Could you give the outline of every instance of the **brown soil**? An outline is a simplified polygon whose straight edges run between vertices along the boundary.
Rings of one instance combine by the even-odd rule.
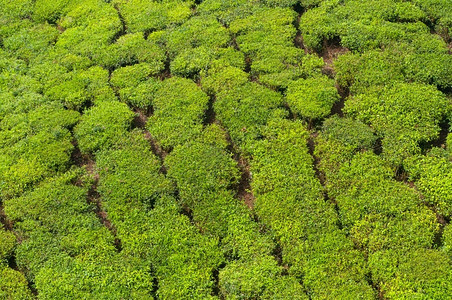
[[[161,173],[165,174],[168,172],[163,164],[163,162],[165,158],[168,154],[168,152],[161,148],[161,147],[158,142],[151,134],[146,128],[148,117],[143,111],[139,110],[136,111],[136,116],[133,123],[136,128],[140,128],[143,131],[145,139],[149,142],[151,150],[160,160],[162,164],[161,170]],[[151,112],[148,114],[152,114],[152,110]]]
[[[333,63],[337,58],[339,56],[348,52],[350,51],[346,48],[340,45],[340,41],[337,39],[333,39],[335,40],[328,41],[324,41],[322,51],[320,54],[325,63],[325,65],[322,70],[323,73],[328,76],[332,78],[334,78],[335,73]]]
[[[0,222],[4,227],[6,230],[11,231],[13,230],[13,225],[11,221],[9,220],[4,212],[3,206],[0,205]]]
[[[308,150],[313,159],[313,168],[317,177],[322,185],[323,187],[325,184],[325,177],[323,173],[318,169],[318,165],[320,161],[320,159],[319,158],[315,156],[314,151],[315,153],[315,139],[318,135],[318,133],[316,132],[312,132],[314,133],[311,133],[310,137],[307,142]]]
[[[59,24],[57,24],[56,29],[61,33],[63,33],[66,29]]]
[[[255,198],[251,190],[251,186],[250,184],[251,180],[250,167],[248,161],[246,161],[243,157],[239,156],[236,160],[238,164],[238,166],[241,172],[241,178],[238,186],[238,190],[237,195],[241,201],[242,201],[252,210],[254,207]]]
[[[22,243],[22,237],[14,230],[13,226],[13,222],[10,220],[9,220],[4,211],[4,209],[2,205],[0,205],[0,224],[2,224],[5,230],[12,232],[15,236],[18,244]]]
[[[309,52],[307,48],[305,47],[303,37],[299,31],[295,37],[294,42],[294,43],[296,47],[304,50],[305,54],[308,54]]]

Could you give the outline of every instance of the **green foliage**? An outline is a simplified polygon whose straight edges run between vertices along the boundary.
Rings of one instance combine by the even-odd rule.
[[[293,112],[303,117],[311,120],[323,118],[329,114],[334,103],[339,101],[340,97],[334,85],[334,81],[325,76],[320,77],[316,77],[305,79],[300,79],[290,84],[287,91],[286,99],[289,106]]]
[[[102,49],[95,56],[95,60],[99,62],[102,65],[109,69],[118,68],[116,67],[139,63],[146,63],[149,65],[152,74],[156,74],[164,69],[164,63],[166,56],[162,48],[149,38],[146,40],[143,33],[136,33],[132,34],[126,34],[118,38],[116,42]]]
[[[191,225],[188,218],[178,213],[179,209],[173,199],[163,198],[161,202],[157,205],[152,214],[151,231],[149,247],[149,256],[156,267],[157,275],[159,282],[158,297],[164,299],[214,299],[211,295],[213,286],[213,282],[211,276],[213,270],[219,267],[223,260],[222,256],[217,247],[218,240],[214,238],[209,238],[200,234],[196,228]]]
[[[204,233],[222,238],[221,244],[227,258],[232,258],[236,261],[230,263],[219,272],[220,284],[220,292],[226,297],[237,299],[246,299],[255,297],[262,293],[272,295],[273,288],[281,278],[282,268],[277,266],[277,261],[270,255],[274,246],[269,236],[260,234],[257,225],[252,221],[248,210],[236,200],[230,190],[239,181],[239,174],[237,164],[226,150],[226,137],[221,138],[221,129],[216,124],[208,126],[199,140],[188,142],[182,146],[176,147],[170,155],[165,159],[165,163],[168,167],[168,176],[174,179],[177,184],[182,205],[189,208],[192,212],[194,222]],[[299,292],[302,287],[298,286]],[[296,290],[297,286],[291,288]]]
[[[373,282],[378,283],[382,290],[389,299],[396,299],[416,297],[428,299],[434,299],[444,297],[443,292],[449,290],[445,284],[448,272],[440,271],[433,276],[425,275],[426,270],[437,270],[435,266],[438,260],[442,260],[445,265],[449,264],[443,254],[431,249],[439,232],[439,226],[437,222],[435,213],[424,205],[420,193],[404,183],[396,182],[393,178],[394,174],[387,162],[373,153],[365,152],[342,154],[349,146],[333,141],[326,141],[322,138],[318,140],[321,149],[315,151],[321,157],[320,170],[325,172],[328,191],[328,195],[336,200],[341,223],[348,232],[356,247],[368,254],[369,266]],[[335,151],[329,151],[330,147],[340,148]]]
[[[53,27],[47,24],[41,24],[31,27],[33,28],[23,28],[2,41],[5,51],[18,58],[29,61],[48,50],[56,40],[59,32]]]
[[[203,90],[210,94],[218,94],[223,91],[227,91],[232,90],[236,87],[244,85],[248,82],[248,74],[239,68],[227,66],[218,70],[214,69],[208,72],[201,73],[203,74],[201,83]]]
[[[148,209],[152,208],[159,197],[164,194],[172,194],[172,184],[159,173],[160,163],[156,157],[150,152],[148,143],[139,131],[134,131],[132,134],[124,136],[112,149],[104,149],[96,155],[97,168],[100,176],[100,181],[98,190],[104,199],[105,208],[114,224],[118,225],[129,220],[124,220],[124,213],[128,208],[133,209],[139,208],[144,209]],[[126,224],[129,226],[120,227],[121,234],[126,234],[132,224]]]
[[[338,57],[334,64],[335,69],[337,73],[336,76],[337,81],[341,86],[350,87],[351,94],[358,94],[365,93],[371,89],[376,89],[390,84],[394,81],[404,81],[403,70],[403,57],[399,52],[388,49],[386,51],[376,50],[367,51],[363,54],[347,53]]]
[[[337,80],[343,86],[350,86],[351,93],[361,93],[365,92],[369,89],[380,88],[390,84],[394,81],[403,81],[410,82],[415,81],[428,84],[433,84],[443,88],[451,87],[452,81],[452,75],[449,69],[452,62],[445,46],[444,42],[438,39],[433,39],[428,35],[423,35],[408,43],[401,43],[387,48],[383,51],[379,50],[371,50],[361,54],[353,53],[342,55],[335,62],[335,67],[337,71]]]
[[[197,85],[190,80],[176,77],[171,78],[163,81],[154,96],[154,106],[155,112],[148,120],[147,127],[151,133],[159,142],[164,149],[170,149],[185,142],[193,139],[199,135],[202,129],[202,117],[207,109],[209,98]]]
[[[289,81],[298,78],[304,74],[307,70],[299,65],[304,56],[304,52],[300,48],[294,47],[293,42],[296,33],[296,29],[293,25],[296,15],[293,10],[286,8],[262,8],[254,10],[252,15],[242,17],[231,22],[230,27],[230,31],[236,36],[236,41],[241,51],[245,53],[251,62],[250,70],[252,76],[259,76],[262,82],[272,87],[279,88],[286,88]]]
[[[419,6],[431,19],[435,20],[435,31],[439,34],[446,39],[451,37],[452,29],[452,6],[450,2],[446,0],[428,0],[424,1],[416,0],[411,1]]]
[[[414,181],[416,186],[424,196],[427,202],[435,206],[439,214],[450,217],[452,214],[452,163],[445,158],[437,157],[430,157],[418,156],[404,162],[404,166],[410,175],[410,179]]]
[[[0,0],[0,204],[14,230],[0,229],[0,299],[33,299],[29,284],[37,289],[39,299],[376,299],[449,299],[451,292],[452,229],[448,223],[452,215],[451,157],[452,137],[444,124],[451,121],[452,105],[447,95],[452,87],[452,61],[448,47],[452,30],[452,7],[448,0],[235,0],[112,0]],[[308,131],[296,115],[311,121],[326,118],[339,97],[335,84],[346,95],[344,113],[324,119],[321,131]],[[149,112],[149,119],[134,115],[132,109]],[[138,124],[147,121],[146,129],[130,129]],[[16,262],[19,272],[6,265]]]
[[[213,66],[231,66],[243,69],[244,67],[244,57],[242,53],[237,51],[232,48],[222,48],[215,50],[211,48],[203,46],[200,46],[196,48],[183,50],[171,63],[171,73],[181,76],[189,77],[193,77],[202,71],[206,71]]]
[[[308,152],[306,144],[309,134],[300,122],[293,122],[285,120],[271,122],[265,132],[263,140],[259,142],[253,154],[251,169],[253,176],[252,188],[256,196],[256,211],[263,223],[270,227],[280,241],[282,251],[283,263],[290,265],[289,272],[297,276],[304,276],[307,289],[311,291],[313,298],[324,298],[332,293],[339,297],[345,296],[372,299],[373,295],[371,288],[364,280],[365,269],[363,257],[358,254],[337,227],[337,216],[332,205],[323,199],[322,188],[312,167],[312,158]],[[353,269],[350,264],[354,265]]]
[[[73,147],[71,143],[71,135],[68,129],[73,127],[79,118],[79,113],[69,110],[65,110],[59,105],[43,105],[26,113],[11,113],[0,122],[0,133],[1,139],[0,148],[2,149],[0,174],[1,192],[3,197],[10,197],[21,193],[46,176],[67,169]]]
[[[447,114],[451,107],[451,102],[440,92],[431,86],[414,83],[410,84],[404,83],[395,83],[386,87],[380,92],[373,92],[354,96],[345,103],[345,112],[358,119],[373,126],[378,134],[383,137],[383,153],[387,159],[396,165],[400,164],[405,158],[420,152],[419,143],[431,141],[438,136],[440,129],[438,125],[443,116]]]
[[[93,1],[89,0],[79,1],[63,18],[61,18],[58,25],[64,29],[55,45],[55,50],[67,52],[77,55],[86,56],[90,58],[96,57],[99,50],[108,46],[114,38],[122,29],[122,25],[117,12],[112,5],[100,0]]]
[[[184,50],[191,48],[204,47],[214,50],[217,48],[226,47],[230,39],[227,29],[222,26],[213,16],[197,16],[192,18],[180,26],[169,30],[166,38],[165,38],[171,59]]]
[[[443,299],[449,297],[452,289],[451,283],[452,274],[449,266],[450,260],[446,255],[438,251],[429,249],[424,249],[411,252],[405,256],[400,258],[398,265],[398,269],[393,280],[382,286],[384,292],[388,299],[405,299],[409,298],[430,299]]]
[[[123,249],[122,254],[141,258],[147,265],[151,264],[159,283],[158,296],[164,299],[206,298],[210,295],[212,287],[211,273],[222,261],[221,253],[217,246],[218,241],[201,235],[190,223],[188,218],[180,214],[175,199],[170,196],[174,192],[172,183],[161,174],[159,174],[160,162],[150,151],[148,142],[139,131],[135,131],[120,140],[112,149],[100,151],[97,155],[97,166],[100,176],[98,189],[102,197],[105,208],[111,221],[116,225],[117,235],[121,240]]]
[[[67,13],[74,1],[68,0],[59,0],[55,1],[43,0],[36,0],[34,5],[33,12],[33,19],[38,22],[42,22],[46,21],[52,24],[55,24],[61,16],[65,13]]]
[[[3,226],[0,226],[0,264],[1,266],[1,261],[10,257],[11,256],[16,245],[16,239],[15,235],[11,232],[9,231],[3,230]]]
[[[336,140],[344,145],[352,147],[356,149],[365,149],[369,150],[373,149],[375,143],[377,138],[373,133],[373,131],[370,127],[359,121],[348,118],[341,118],[336,116],[332,116],[324,121],[322,128],[322,132],[325,137],[330,140]]]
[[[158,1],[136,0],[127,1],[121,0],[114,0],[113,4],[118,6],[120,11],[123,16],[126,23],[128,32],[133,33],[141,31],[150,31],[162,29],[173,24],[180,24],[192,15],[190,8],[193,4],[193,1],[185,1],[181,0],[169,1]]]
[[[225,150],[225,139],[212,138],[208,131],[215,132],[216,126],[214,125],[206,131],[208,135],[200,140],[190,141],[183,145],[175,148],[171,154],[165,160],[165,164],[168,168],[168,176],[176,181],[180,195],[180,200],[182,205],[190,208],[194,211],[194,219],[203,230],[223,237],[228,229],[228,220],[234,217],[234,215],[240,213],[240,209],[234,203],[233,194],[228,190],[238,183],[240,177],[236,162],[232,159],[232,155]]]
[[[111,75],[110,83],[117,89],[121,99],[122,100],[136,107],[143,108],[145,109],[151,106],[154,95],[160,85],[158,80],[153,78],[149,78],[153,71],[150,65],[146,63],[138,64],[117,69]]]
[[[282,110],[283,100],[280,94],[253,82],[244,82],[244,76],[236,74],[225,74],[225,79],[220,78],[220,82],[226,80],[230,82],[231,89],[227,89],[223,86],[222,91],[216,95],[216,100],[214,104],[214,109],[220,122],[225,125],[229,132],[233,141],[244,151],[248,152],[255,141],[261,137],[263,129],[268,122],[273,118],[283,116],[287,113]]]
[[[250,15],[256,10],[260,9],[263,6],[257,1],[240,0],[234,1],[210,0],[206,0],[201,3],[198,7],[198,11],[202,14],[209,15],[214,15],[222,24],[229,25],[233,21],[239,18],[242,18]]]
[[[443,241],[442,239],[443,245],[443,250],[450,256],[448,257],[452,257],[452,227],[448,225],[446,225],[443,230],[443,237],[442,235]]]
[[[108,94],[109,88],[108,80],[109,76],[108,71],[100,67],[96,66],[82,71],[74,71],[67,73],[61,74],[61,76],[53,81],[51,87],[45,91],[45,95],[51,100],[56,101],[61,101],[67,108],[78,110],[86,105],[104,97],[105,94]]]
[[[40,292],[39,296],[48,299],[59,299],[67,297],[71,299],[95,298],[100,299],[116,298],[141,299],[154,299],[150,294],[152,287],[152,278],[149,266],[141,265],[134,260],[115,253],[103,250],[98,252],[93,252],[83,257],[73,258],[67,255],[62,255],[56,256],[49,260],[36,276],[36,286]]]
[[[414,32],[419,33],[426,32],[427,27],[419,22],[415,22],[423,19],[425,15],[420,9],[411,3],[397,0],[374,0],[366,3],[356,0],[351,0],[347,1],[323,1],[320,6],[307,11],[302,17],[300,23],[300,28],[304,37],[305,45],[309,48],[319,50],[321,49],[323,40],[331,40],[336,37],[340,37],[342,45],[352,50],[362,51],[368,49],[377,47],[381,45],[386,45],[392,41],[406,38],[409,34]]]
[[[230,154],[228,155],[225,149],[217,146],[204,143],[194,142],[189,142],[184,145],[174,149],[171,155],[166,158],[165,163],[170,167],[169,176],[177,179],[177,183],[180,190],[181,199],[190,207],[201,197],[202,201],[203,194],[209,191],[213,192],[232,187],[239,179],[239,175],[236,163],[232,158]]]
[[[172,60],[170,68],[172,74],[182,76],[191,77],[197,74],[202,70],[206,70],[215,65],[223,67],[231,65],[236,67],[243,68],[245,63],[243,54],[231,47],[227,47],[230,42],[231,38],[227,29],[220,24],[214,16],[197,16],[192,18],[179,27],[170,29],[164,38],[168,49],[169,56]]]
[[[24,17],[31,14],[33,10],[33,0],[20,0],[16,1],[6,0],[0,0],[0,15],[3,24],[3,19],[12,20]]]
[[[109,102],[101,102],[88,110],[86,112],[82,117],[80,122],[74,129],[74,135],[78,142],[80,149],[83,153],[93,152],[110,146],[116,142],[127,133],[128,128],[129,128],[134,117],[134,113],[130,111],[128,107],[123,103],[113,101]]]
[[[219,281],[221,288],[220,292],[224,297],[228,297],[232,299],[251,299],[259,298],[263,291],[274,284],[275,279],[281,271],[281,267],[278,267],[276,261],[270,257],[266,257],[265,259],[256,260],[251,262],[231,262],[225,269],[221,270]]]
[[[0,297],[4,299],[20,299],[29,300],[33,299],[31,292],[28,288],[26,279],[24,277],[21,273],[17,271],[0,264]]]

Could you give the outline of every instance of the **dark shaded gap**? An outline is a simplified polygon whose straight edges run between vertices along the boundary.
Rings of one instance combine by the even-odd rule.
[[[222,269],[226,267],[226,263],[224,262],[217,267],[219,268],[214,269],[212,273],[212,277],[214,285],[212,291],[212,296],[216,296],[220,298],[220,299],[224,299],[224,296],[221,294],[219,280],[219,274],[221,270]]]
[[[151,293],[152,299],[156,299],[157,300],[159,299],[158,294],[159,284],[159,280],[158,280],[155,268],[153,264],[151,264],[151,270],[150,272],[153,279],[152,282],[152,288]]]
[[[254,206],[255,198],[253,193],[251,189],[251,178],[250,167],[249,163],[244,157],[240,155],[236,159],[239,168],[241,172],[241,177],[238,185],[237,192],[237,197],[242,201],[253,211]]]
[[[233,37],[232,35],[231,41],[231,43],[230,41],[232,47],[236,50],[240,52],[241,52],[241,51],[236,39],[236,38],[235,34]],[[223,25],[225,28],[229,28],[227,26]]]
[[[76,166],[81,168],[85,167],[85,168],[89,167],[91,171],[93,171],[93,167],[92,165],[93,161],[93,157],[89,154],[82,154],[78,146],[78,141],[74,139],[71,142],[74,147],[74,148],[71,154],[71,160],[72,164]]]
[[[236,197],[241,201],[246,204],[249,209],[253,210],[254,207],[255,197],[251,189],[251,182],[252,180],[250,170],[250,165],[246,158],[241,154],[239,149],[234,143],[228,131],[224,127],[220,125],[225,133],[228,144],[227,149],[232,155],[237,164],[237,166],[240,171],[241,177],[239,182],[234,188],[236,191]],[[219,124],[221,122],[215,121]]]
[[[102,205],[101,196],[97,190],[99,179],[99,174],[95,170],[95,162],[91,160],[85,167],[88,173],[93,177],[94,181],[93,183],[88,191],[87,202],[95,205],[94,211],[100,221],[110,232],[115,238],[113,242],[118,253],[122,250],[122,244],[120,239],[116,237],[116,229],[115,227],[108,218],[108,216],[105,210],[103,210]]]
[[[299,26],[302,14],[306,11],[301,5],[302,4],[298,2],[293,6],[293,10],[299,14],[297,16],[293,23],[293,26],[297,29],[296,34],[293,42],[294,42],[295,47],[302,49],[305,53],[305,54],[309,53],[308,49],[305,46],[303,41],[303,37],[300,30]]]
[[[277,265],[282,267],[281,276],[288,276],[289,274],[289,266],[286,264],[284,264],[283,259],[282,247],[279,240],[275,241],[276,245],[271,254],[275,259],[277,262],[279,264]],[[303,287],[303,283],[301,282],[300,283]]]
[[[294,114],[289,105],[287,104],[289,103],[284,103],[284,104],[283,108],[288,112],[287,119],[290,120],[295,121],[297,118],[296,114]]]
[[[216,99],[215,95],[211,95],[209,100],[207,109],[205,111],[202,124],[205,126],[209,125],[214,123],[216,119],[216,113],[213,106],[214,106]]]
[[[158,78],[163,81],[164,80],[172,77],[171,72],[171,60],[168,51],[166,53],[166,58],[164,64],[164,68],[162,72],[160,72],[159,76],[158,74]]]
[[[114,8],[117,12],[119,19],[121,23],[121,30],[116,33],[113,38],[111,42],[111,43],[115,43],[119,38],[127,33],[127,26],[124,18],[122,15],[118,4],[117,3],[113,5]]]
[[[18,268],[15,251],[12,255],[7,258],[7,263],[8,267],[18,272],[22,273],[22,274],[27,282],[27,285],[33,296],[37,297],[38,296],[38,292],[34,284],[25,273],[23,269],[22,271],[19,267]],[[22,243],[22,239],[19,235],[14,229],[13,227],[13,223],[9,220],[4,211],[3,205],[0,201],[0,222],[3,226],[3,230],[9,231],[15,235],[17,244],[21,244]]]
[[[330,199],[330,201],[334,204],[334,208],[338,217],[337,220],[336,224],[341,231],[344,228],[341,219],[340,209],[338,204],[336,200]],[[343,233],[348,237],[349,235],[348,231]]]
[[[365,279],[369,285],[373,288],[373,290],[377,292],[377,299],[381,300],[385,299],[384,294],[384,293],[381,289],[380,285],[376,282],[373,280],[371,271],[369,271],[369,272],[365,274]],[[365,258],[367,264],[367,255],[365,255],[366,256]]]
[[[319,170],[318,165],[320,161],[320,160],[315,154],[315,138],[319,135],[317,134],[319,133],[315,132],[311,133],[310,137],[307,142],[308,150],[309,153],[313,159],[313,164],[312,166],[315,172],[316,177],[317,177],[322,185],[323,186],[325,186],[325,175]],[[328,198],[327,195],[326,198]]]
[[[4,211],[3,205],[0,201],[0,223],[2,224],[5,229],[5,230],[10,231],[14,233],[13,229],[13,225],[12,223],[7,217]]]
[[[251,73],[251,69],[252,61],[250,57],[246,55],[245,56],[245,66],[244,71],[249,74]],[[251,81],[253,81],[252,79]]]
[[[149,142],[152,153],[158,157],[160,161],[161,165],[160,172],[165,175],[167,174],[166,168],[163,162],[164,162],[165,157],[170,153],[161,148],[161,147],[157,141],[146,128],[147,120],[148,120],[148,116],[153,114],[153,110],[151,107],[148,111],[148,115],[141,110],[135,110],[136,115],[133,122],[133,127],[141,129],[144,134],[145,139]]]
[[[184,215],[190,220],[191,224],[195,225],[194,219],[193,216],[193,212],[191,208],[184,204],[181,204],[181,206],[180,213]],[[199,228],[200,227],[196,225],[196,228],[197,226],[201,233],[202,232],[203,232],[202,228]],[[180,203],[181,203],[180,198],[178,196],[177,198],[176,200]],[[177,192],[177,197],[178,195],[178,193]]]
[[[444,224],[440,223],[439,229],[437,233],[435,234],[433,244],[433,248],[438,249],[440,249],[443,245],[443,236],[445,225],[446,224],[444,221]],[[437,214],[437,219],[438,221],[438,217],[442,217]]]
[[[335,102],[332,107],[331,110],[330,116],[333,115],[337,115],[342,118],[343,117],[344,117],[343,109],[345,105],[345,98],[341,97],[339,101]]]
[[[449,123],[446,117],[439,123],[440,131],[438,137],[438,138],[428,142],[424,142],[420,143],[420,148],[422,149],[422,153],[425,155],[428,151],[435,147],[444,149],[446,146],[447,137],[450,132]]]
[[[322,49],[318,54],[323,60],[325,64],[322,69],[322,73],[330,77],[331,78],[335,78],[334,62],[339,56],[350,51],[341,45],[341,41],[339,37],[328,40],[324,39]]]
[[[379,155],[381,154],[383,150],[382,145],[382,138],[377,138],[377,140],[375,142],[373,150],[374,154]]]
[[[74,165],[81,168],[84,168],[89,175],[93,177],[93,181],[88,191],[87,196],[87,204],[95,204],[94,212],[98,218],[101,223],[108,229],[115,238],[115,248],[119,253],[122,249],[122,245],[120,239],[116,237],[116,229],[109,219],[107,213],[103,210],[102,205],[101,197],[97,190],[99,179],[99,174],[95,171],[96,164],[92,155],[88,154],[83,154],[78,146],[78,142],[74,139],[72,142],[74,149],[71,155],[71,160]],[[73,184],[77,186],[83,186],[81,179],[77,179]]]
[[[404,168],[403,166],[398,166],[396,170],[394,175],[394,179],[397,181],[402,182],[406,184],[408,184],[408,178],[409,176],[407,172]],[[414,187],[412,186],[410,185],[410,187]]]

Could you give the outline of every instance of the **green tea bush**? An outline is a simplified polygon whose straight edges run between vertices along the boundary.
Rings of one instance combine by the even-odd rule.
[[[451,105],[450,101],[438,90],[431,86],[415,83],[395,83],[386,87],[380,92],[357,95],[345,102],[345,112],[361,121],[372,125],[375,129],[378,135],[383,136],[383,153],[387,159],[396,165],[400,165],[404,158],[420,152],[419,143],[431,141],[438,136],[440,129],[438,125],[441,119],[447,114],[450,109]]]
[[[81,151],[84,153],[94,152],[100,149],[111,146],[127,133],[128,130],[134,117],[134,113],[130,111],[128,107],[123,103],[114,101],[110,102],[101,102],[87,111],[82,117],[80,122],[74,129],[74,135],[78,142]]]
[[[204,47],[215,50],[217,48],[226,47],[230,39],[230,37],[227,29],[222,26],[213,16],[195,16],[180,26],[173,29],[168,30],[167,37],[165,38],[170,57],[173,58],[184,50],[191,48]]]
[[[273,118],[283,116],[287,113],[282,109],[283,101],[281,94],[253,82],[244,82],[245,76],[237,74],[225,74],[226,78],[221,80],[227,80],[231,82],[232,89],[224,89],[216,95],[216,100],[214,104],[214,109],[219,120],[228,130],[234,143],[238,145],[245,153],[249,151],[252,146],[254,141],[262,137],[262,131],[266,124]],[[229,79],[228,76],[235,76]],[[237,80],[234,77],[237,76]]]
[[[146,264],[150,264],[159,283],[158,295],[164,299],[181,298],[200,298],[205,299],[210,297],[213,285],[210,273],[222,263],[221,253],[217,246],[218,240],[201,235],[190,223],[189,219],[181,214],[175,200],[172,196],[174,189],[172,183],[161,174],[159,174],[160,162],[150,151],[148,142],[139,131],[135,131],[120,140],[113,148],[104,150],[97,154],[97,166],[100,176],[98,189],[102,197],[105,209],[117,228],[117,235],[121,240],[123,249],[122,254],[141,258]]]
[[[350,146],[356,149],[365,149],[369,150],[373,149],[375,143],[377,139],[373,132],[372,128],[359,121],[348,118],[341,118],[337,116],[332,116],[324,121],[322,127],[322,133],[327,139],[332,140],[336,140],[347,146]]]
[[[146,63],[141,63],[131,66],[123,67],[115,70],[111,76],[110,83],[117,89],[121,99],[122,100],[136,107],[143,108],[147,108],[151,106],[154,95],[160,85],[158,80],[153,78],[148,78],[152,73],[152,69],[150,65]]]
[[[404,167],[410,175],[410,179],[414,181],[416,186],[423,195],[427,202],[435,206],[439,214],[450,217],[452,214],[452,164],[447,158],[433,157],[428,157],[418,156],[404,162]]]
[[[252,188],[256,198],[256,212],[263,223],[267,225],[280,241],[282,252],[283,263],[289,265],[289,273],[299,277],[303,276],[306,287],[310,293],[312,298],[323,298],[330,293],[339,296],[350,295],[367,299],[373,299],[372,289],[365,281],[364,276],[366,272],[363,257],[353,249],[353,245],[344,236],[337,226],[337,216],[332,205],[323,199],[322,187],[312,167],[313,160],[309,153],[306,145],[309,134],[300,122],[294,122],[287,120],[271,121],[264,134],[264,139],[258,143],[253,153],[253,159],[251,163],[251,171],[253,175]],[[353,269],[350,264],[350,257],[354,258]]]
[[[84,0],[73,7],[59,22],[59,26],[65,29],[60,35],[58,40],[55,45],[55,49],[59,51],[63,51],[91,58],[97,57],[99,50],[105,48],[113,41],[115,37],[122,29],[122,25],[117,12],[112,5],[100,0],[92,1],[88,1]]]
[[[31,292],[28,287],[28,284],[24,276],[19,272],[1,264],[0,265],[0,297],[4,299],[20,299],[29,300],[33,299]]]
[[[150,132],[159,142],[164,149],[170,149],[185,142],[193,139],[200,134],[202,127],[202,118],[209,102],[209,98],[193,81],[183,78],[173,77],[163,81],[154,96],[153,102],[155,111],[148,121],[147,126]]]
[[[118,67],[139,63],[147,63],[149,66],[153,75],[158,73],[164,69],[164,62],[166,57],[165,53],[161,47],[149,38],[146,40],[143,33],[139,32],[140,33],[126,34],[118,38],[116,42],[102,49],[95,56],[95,60],[100,64],[111,70]]]
[[[34,25],[32,28],[24,28],[16,32],[2,41],[3,47],[6,52],[11,54],[15,57],[28,61],[32,60],[37,56],[44,53],[56,42],[58,35],[58,31],[53,27],[47,24]]]
[[[451,260],[443,253],[439,251],[431,249],[423,249],[421,250],[413,251],[405,256],[400,257],[397,270],[393,279],[389,282],[382,285],[382,289],[385,293],[388,299],[415,298],[442,299],[445,297],[447,298],[452,289],[450,282],[452,276],[449,265]]]
[[[111,2],[118,7],[126,23],[127,31],[131,33],[159,30],[171,25],[180,24],[190,17],[192,13],[190,8],[193,4],[193,0],[186,1],[182,0],[170,1],[158,1],[136,0],[127,1],[121,0],[115,0]]]
[[[340,97],[334,84],[334,80],[330,79],[326,76],[316,77],[305,79],[300,79],[290,84],[286,94],[287,103],[293,112],[301,116],[310,120],[323,118],[329,114],[334,103],[339,101]]]
[[[2,264],[2,261],[9,258],[11,256],[16,245],[16,238],[14,234],[12,232],[4,230],[3,226],[4,225],[0,226],[0,242],[1,240],[0,247],[0,264]]]

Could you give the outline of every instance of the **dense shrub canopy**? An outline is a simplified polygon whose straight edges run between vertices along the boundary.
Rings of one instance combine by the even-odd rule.
[[[364,299],[451,299],[452,287],[452,3],[448,0],[0,0],[0,299],[197,299],[278,300]]]

